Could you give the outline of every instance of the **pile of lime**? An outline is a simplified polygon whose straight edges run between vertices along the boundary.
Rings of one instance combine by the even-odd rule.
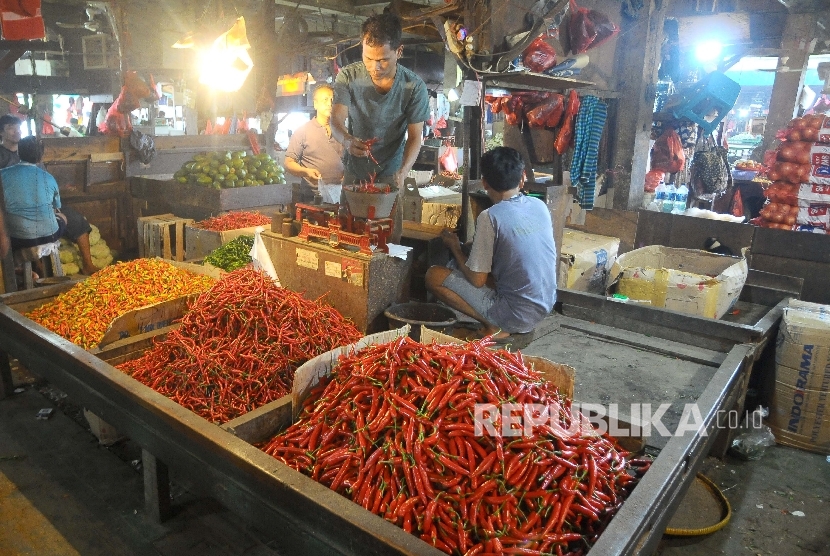
[[[284,169],[279,165],[266,153],[255,155],[250,155],[245,151],[226,151],[205,153],[196,155],[174,174],[174,179],[181,184],[190,183],[217,189],[243,187],[285,183]]]

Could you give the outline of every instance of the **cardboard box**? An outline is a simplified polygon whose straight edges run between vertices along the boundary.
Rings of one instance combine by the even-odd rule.
[[[217,231],[207,230],[189,225],[185,227],[185,259],[198,259],[203,258],[209,254],[214,250],[236,238],[242,236],[254,236],[257,227],[252,227],[223,231]]]
[[[785,309],[776,344],[776,361],[775,382],[770,407],[769,424],[779,443],[822,453],[830,454],[830,356],[830,306],[795,300],[791,300]]]
[[[619,238],[586,233],[574,230],[565,229],[563,234],[562,249],[559,258],[558,287],[599,294],[603,294],[609,271],[617,257],[620,242]]]
[[[655,306],[682,313],[720,319],[738,299],[748,273],[746,258],[730,257],[699,250],[672,248],[654,245],[635,250],[619,256],[612,267],[608,277],[606,292],[623,294],[633,300],[646,301]]]
[[[450,204],[430,202],[423,202],[421,210],[421,223],[424,224],[449,228],[456,228],[461,214],[461,204]]]

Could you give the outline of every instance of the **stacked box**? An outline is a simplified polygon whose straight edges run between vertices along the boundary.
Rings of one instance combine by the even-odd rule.
[[[795,300],[791,300],[784,313],[776,345],[776,359],[775,380],[770,407],[769,424],[778,442],[784,444],[830,455],[830,409],[828,405],[830,394],[830,306]]]

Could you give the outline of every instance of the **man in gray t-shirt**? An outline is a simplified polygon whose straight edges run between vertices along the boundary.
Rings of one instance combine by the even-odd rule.
[[[391,183],[402,195],[404,179],[413,166],[421,148],[424,122],[430,117],[426,85],[414,72],[398,64],[402,52],[400,19],[392,14],[373,15],[365,21],[362,28],[362,61],[344,67],[337,76],[334,86],[334,103],[331,122],[333,135],[342,142],[346,151],[344,184],[349,185],[361,180],[368,180],[374,173],[379,183]],[[398,201],[395,217],[395,230],[392,235],[392,241],[399,241],[402,216],[402,203]]]
[[[320,181],[326,184],[340,183],[343,178],[344,168],[342,160],[343,147],[332,135],[330,125],[333,95],[333,89],[326,84],[314,90],[313,97],[316,117],[296,130],[292,135],[286,152],[285,165],[286,170],[293,175],[305,179],[300,185],[300,201],[305,202],[311,201]]]
[[[483,324],[483,335],[492,335],[495,340],[509,339],[511,333],[531,332],[541,320],[551,312],[556,299],[556,276],[557,260],[551,217],[546,205],[538,199],[521,194],[519,190],[523,180],[524,166],[520,153],[512,148],[499,147],[484,154],[481,159],[482,183],[494,205],[479,214],[470,255],[465,255],[456,234],[444,229],[441,237],[455,259],[456,269],[439,266],[430,267],[426,276],[426,286],[438,299]]]

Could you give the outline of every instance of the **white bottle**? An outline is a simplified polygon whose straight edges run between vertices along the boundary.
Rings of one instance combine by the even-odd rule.
[[[661,180],[660,184],[658,186],[655,190],[655,197],[653,202],[648,206],[649,210],[660,212],[662,211],[662,206],[666,199],[666,187]]]
[[[676,198],[676,190],[674,184],[668,184],[666,187],[666,198],[661,207],[662,212],[666,213],[670,213],[673,211]]]
[[[682,185],[677,189],[676,196],[674,206],[673,213],[678,214],[683,214],[686,210],[688,195],[688,188],[686,185]]]

